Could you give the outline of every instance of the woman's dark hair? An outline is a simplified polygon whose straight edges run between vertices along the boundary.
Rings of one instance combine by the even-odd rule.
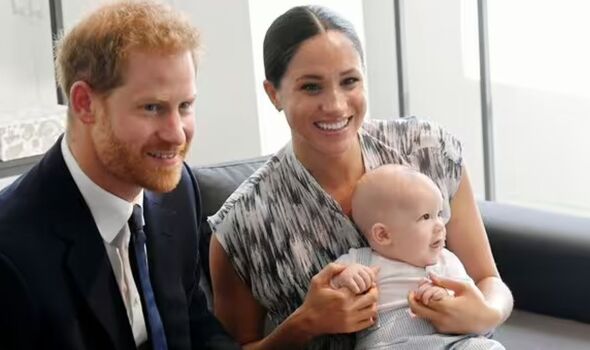
[[[336,13],[327,8],[319,6],[299,6],[290,9],[273,21],[266,33],[263,45],[263,53],[266,79],[272,83],[276,88],[280,87],[280,82],[291,60],[297,51],[302,42],[318,34],[331,30],[335,30],[340,32],[350,39],[361,58],[361,62],[363,62],[363,53],[360,41],[351,23]]]

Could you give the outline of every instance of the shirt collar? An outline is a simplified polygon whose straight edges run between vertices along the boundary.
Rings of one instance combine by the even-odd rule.
[[[133,202],[129,202],[105,190],[92,181],[82,170],[70,150],[66,140],[68,135],[64,135],[61,144],[61,149],[65,163],[85,201],[89,208],[101,236],[105,242],[112,244],[114,240],[127,222],[132,212],[134,204],[138,204],[143,207],[143,189]]]

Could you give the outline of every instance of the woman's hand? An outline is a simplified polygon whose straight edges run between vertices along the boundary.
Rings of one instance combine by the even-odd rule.
[[[431,274],[430,279],[434,285],[454,291],[455,298],[444,298],[441,300],[431,300],[428,305],[424,305],[417,296],[415,292],[411,292],[408,297],[410,308],[412,313],[419,317],[429,320],[439,332],[453,334],[484,333],[490,330],[502,321],[502,312],[491,307],[486,301],[482,293],[475,284],[465,281],[460,281],[436,276]]]
[[[308,326],[307,332],[314,337],[325,334],[348,333],[355,332],[366,328],[374,324],[377,312],[378,291],[374,283],[366,293],[356,295],[347,288],[334,289],[329,285],[332,279],[347,267],[344,265],[330,263],[312,278],[310,287],[303,304],[295,312],[305,319]]]
[[[356,296],[346,288],[332,289],[329,284],[331,279],[342,271],[347,266],[334,264],[330,264],[313,277],[304,303],[280,324],[268,335],[264,337],[264,323],[266,311],[253,296],[250,288],[238,276],[227,255],[214,234],[211,240],[210,254],[215,314],[225,328],[244,348],[249,350],[266,349],[298,349],[303,348],[316,337],[322,334],[355,332],[373,324],[376,316],[377,288],[373,286],[364,294]],[[238,307],[240,312],[234,312]]]

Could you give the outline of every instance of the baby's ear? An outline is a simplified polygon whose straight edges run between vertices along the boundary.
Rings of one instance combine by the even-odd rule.
[[[384,224],[380,223],[375,223],[371,228],[371,237],[374,243],[380,245],[387,245],[391,244],[391,235],[388,229]]]

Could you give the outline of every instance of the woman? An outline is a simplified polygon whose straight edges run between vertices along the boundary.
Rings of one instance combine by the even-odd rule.
[[[268,30],[264,41],[265,89],[271,101],[279,111],[283,109],[292,133],[292,142],[278,152],[231,196],[218,213],[209,220],[215,234],[211,244],[211,264],[215,313],[225,326],[246,349],[286,348],[295,347],[352,349],[355,340],[350,334],[373,325],[376,312],[377,291],[375,287],[357,297],[346,289],[332,290],[328,282],[345,267],[329,263],[353,247],[366,246],[366,242],[350,220],[351,194],[358,179],[366,171],[387,163],[405,164],[418,169],[436,182],[444,196],[448,247],[460,258],[477,287],[465,283],[434,278],[436,284],[454,290],[457,297],[426,306],[415,300],[412,293],[408,296],[412,312],[428,320],[442,333],[480,333],[493,329],[507,318],[512,308],[512,295],[499,277],[473,195],[468,174],[462,161],[460,143],[445,131],[431,124],[413,119],[390,121],[364,121],[366,110],[363,58],[360,42],[350,23],[325,8],[310,6],[292,8],[275,20]],[[265,337],[264,322],[267,315],[275,329]]]

